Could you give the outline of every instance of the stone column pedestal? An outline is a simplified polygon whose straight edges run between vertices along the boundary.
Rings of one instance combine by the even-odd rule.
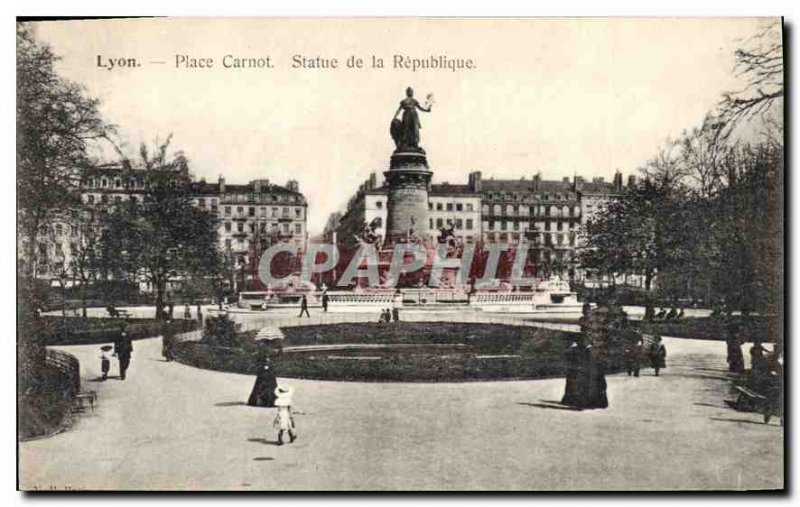
[[[429,244],[430,238],[428,208],[428,190],[432,176],[424,151],[402,151],[396,152],[391,156],[390,171],[383,172],[389,188],[387,203],[387,218],[385,240],[387,246],[414,240],[409,234],[415,235],[421,244]]]

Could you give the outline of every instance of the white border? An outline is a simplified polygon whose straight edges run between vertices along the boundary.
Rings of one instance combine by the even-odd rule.
[[[5,241],[0,264],[6,289],[0,293],[0,317],[5,331],[3,352],[0,356],[0,369],[3,373],[2,407],[6,416],[2,418],[0,433],[2,437],[0,479],[2,500],[14,505],[31,500],[16,491],[16,461],[14,408],[15,404],[15,342],[12,324],[15,320],[15,295],[10,286],[15,279],[16,251],[12,238],[15,226],[15,189],[11,175],[15,166],[14,151],[15,94],[13,33],[15,16],[126,16],[137,15],[160,16],[378,16],[521,17],[683,16],[784,16],[788,24],[793,25],[794,41],[797,41],[798,2],[787,0],[725,0],[709,1],[687,0],[629,0],[607,1],[573,0],[526,5],[512,0],[494,0],[482,3],[452,2],[428,0],[401,0],[389,3],[380,3],[374,0],[310,0],[276,4],[259,3],[254,0],[228,0],[221,2],[202,0],[173,1],[169,0],[126,0],[115,2],[87,1],[26,0],[3,4],[3,45],[0,49],[3,72],[2,86],[1,135],[3,166],[9,175],[0,189],[0,223]],[[498,501],[505,503],[525,502],[571,504],[591,499],[587,497],[545,498],[465,496],[447,499],[440,497],[394,499],[392,503],[423,504],[464,502],[486,504]],[[664,500],[653,498],[602,498],[601,503],[612,504],[638,502],[677,503],[699,505],[711,502],[771,501],[767,498],[749,496],[712,498],[679,496]],[[232,496],[225,498],[173,497],[125,497],[124,502],[157,506],[179,501],[226,503],[231,501],[284,502],[288,499]],[[295,498],[289,501],[305,504],[333,501],[339,503],[386,501],[392,497],[367,498],[317,497],[311,498]],[[35,498],[37,503],[75,502],[96,501],[104,504],[120,502],[122,498],[90,497],[60,497]],[[797,253],[800,242],[796,224],[800,222],[799,207],[795,206],[791,215],[792,230],[791,251]],[[795,297],[787,311],[789,315],[800,315],[800,303]],[[798,195],[799,179],[795,176],[787,190],[789,196]],[[787,146],[796,147],[797,131],[793,129]],[[797,438],[793,438],[791,456],[797,459]],[[796,50],[790,52],[790,67],[795,70]],[[787,281],[791,287],[796,285],[798,270],[794,269],[792,279]],[[788,480],[797,487],[794,470],[789,470]],[[790,361],[797,356],[794,345],[789,347]],[[792,100],[790,112],[797,112]],[[797,377],[792,366],[792,381]],[[787,173],[792,173],[793,167],[787,167]]]

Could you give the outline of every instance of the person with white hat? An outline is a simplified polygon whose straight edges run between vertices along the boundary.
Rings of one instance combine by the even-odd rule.
[[[294,390],[291,386],[278,386],[274,392],[276,396],[275,405],[278,409],[277,415],[272,425],[278,428],[278,445],[283,445],[283,433],[287,430],[291,444],[297,437],[295,431],[295,426],[291,411],[292,401]]]

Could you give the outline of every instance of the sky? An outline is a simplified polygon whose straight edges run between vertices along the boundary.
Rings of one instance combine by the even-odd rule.
[[[430,92],[434,98],[432,113],[421,113],[421,146],[426,149],[435,182],[466,183],[469,171],[481,170],[485,178],[530,178],[539,171],[546,180],[578,175],[610,179],[616,170],[632,175],[668,140],[699,124],[724,93],[743,87],[733,72],[733,51],[766,21],[754,18],[464,19],[373,18],[369,19],[174,18],[139,20],[61,21],[37,23],[37,38],[48,43],[61,58],[56,68],[61,76],[84,85],[90,95],[101,100],[101,115],[117,127],[121,145],[134,157],[140,144],[173,134],[172,146],[187,154],[193,174],[211,181],[223,175],[230,184],[265,178],[281,185],[294,178],[309,201],[308,227],[312,235],[321,231],[331,211],[343,211],[348,200],[370,173],[387,171],[393,144],[387,130],[407,86],[411,86],[422,103]],[[460,71],[393,69],[394,54],[421,59],[433,56],[473,60],[474,68]],[[224,69],[224,56],[271,59],[272,68]],[[338,59],[339,68],[292,68],[294,57]],[[179,57],[214,60],[213,68],[189,68],[175,63]],[[139,66],[110,68],[109,59],[135,59]],[[347,68],[348,57],[363,58],[363,68]],[[371,68],[372,55],[384,59],[384,68]]]

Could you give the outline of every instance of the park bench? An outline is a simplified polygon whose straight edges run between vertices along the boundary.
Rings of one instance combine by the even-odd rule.
[[[93,413],[94,405],[97,400],[97,393],[94,391],[87,391],[85,392],[80,392],[75,395],[73,410],[75,412],[79,411],[83,411],[86,407],[85,402],[88,401]]]
[[[130,313],[126,310],[121,310],[111,307],[106,310],[110,318],[126,318],[130,317]]]
[[[743,386],[738,385],[734,385],[734,387],[739,393],[736,403],[741,406],[760,404],[766,401],[767,397]]]

